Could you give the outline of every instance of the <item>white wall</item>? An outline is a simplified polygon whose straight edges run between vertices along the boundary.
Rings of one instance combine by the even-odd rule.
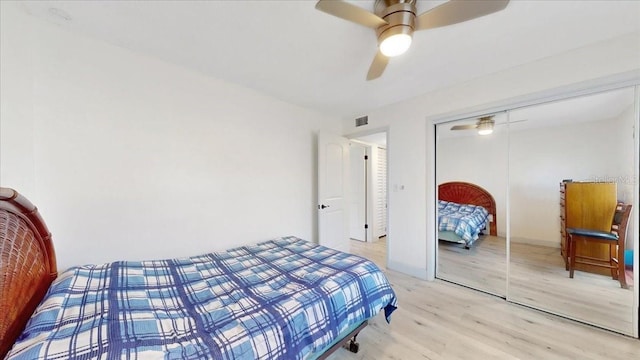
[[[634,153],[629,151],[629,147],[633,146],[634,136],[634,122],[635,110],[632,105],[626,110],[620,116],[613,120],[613,126],[620,129],[620,137],[616,138],[612,140],[612,151],[621,155],[611,161],[607,172],[593,174],[591,178],[597,181],[613,181],[617,183],[618,189],[618,200],[631,203],[634,197],[634,185],[640,179],[634,178]],[[636,216],[639,213],[634,209]],[[631,227],[628,231],[634,231]],[[634,222],[630,222],[630,227]]]
[[[322,128],[338,132],[340,122],[246,89],[104,43],[72,34],[23,14],[12,4],[2,3],[2,60],[0,69],[2,81],[0,127],[2,136],[0,183],[22,192],[38,206],[52,233],[61,270],[71,265],[125,259],[159,258],[192,255],[291,234],[312,240],[316,233],[316,131]]]
[[[20,13],[16,13],[16,9],[5,2],[0,2],[0,173],[0,184],[9,183],[19,183],[21,192],[32,195],[35,191],[35,178],[33,136],[33,85],[34,81],[33,66],[33,32],[25,16]]]
[[[428,119],[442,114],[486,107],[499,102],[507,102],[511,99],[627,72],[640,70],[640,33],[634,33],[547,58],[434,92],[403,102],[370,111],[368,130],[388,128],[389,179],[390,189],[389,198],[388,267],[420,277],[429,278],[433,276],[432,272],[427,273],[427,259],[433,259],[435,250],[435,227],[434,214],[427,214],[427,200],[432,204],[436,198],[426,189],[435,189],[435,175],[432,171],[434,142],[433,126],[428,125]],[[343,119],[343,134],[351,134],[365,129],[353,127],[353,117]],[[394,186],[404,184],[404,190],[393,191]]]

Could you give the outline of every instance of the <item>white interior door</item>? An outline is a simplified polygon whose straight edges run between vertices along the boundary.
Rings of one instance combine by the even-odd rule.
[[[350,238],[361,241],[367,241],[367,173],[367,150],[368,146],[355,142],[351,142],[349,147],[350,157]]]
[[[319,244],[339,250],[349,252],[349,213],[348,208],[349,200],[349,141],[345,138],[321,131],[318,136],[318,233]]]
[[[375,220],[374,237],[378,238],[386,235],[387,229],[387,154],[385,148],[377,148],[376,167],[376,187],[374,196],[375,198]]]

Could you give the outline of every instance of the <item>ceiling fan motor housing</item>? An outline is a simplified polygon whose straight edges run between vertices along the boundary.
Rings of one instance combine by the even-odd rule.
[[[484,116],[479,118],[478,124],[485,124],[487,123],[492,125],[496,122],[493,119],[495,115],[491,115],[487,116]]]
[[[385,39],[393,35],[404,34],[412,36],[415,28],[416,11],[415,0],[405,2],[400,0],[376,0],[375,7],[375,13],[389,24],[380,26],[376,30],[379,45]]]

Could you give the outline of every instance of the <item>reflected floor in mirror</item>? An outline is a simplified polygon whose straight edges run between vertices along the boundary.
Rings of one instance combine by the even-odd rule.
[[[437,277],[503,297],[506,295],[506,249],[504,237],[486,235],[480,237],[469,249],[465,249],[462,245],[445,241],[439,241]]]
[[[519,302],[538,307],[543,303],[545,309],[564,315],[628,334],[632,334],[633,300],[633,286],[626,289],[621,288],[619,281],[613,280],[611,276],[597,274],[576,270],[573,279],[569,278],[569,272],[565,270],[565,264],[558,248],[511,242],[511,260],[509,294],[510,298]],[[628,277],[634,276],[629,272]]]
[[[386,324],[383,316],[377,315],[356,339],[360,344],[360,350],[356,355],[342,348],[330,356],[330,360],[358,359],[516,359],[634,359],[640,351],[640,340],[599,329],[507,302],[497,297],[439,280],[428,282],[386,269],[386,244],[384,240],[371,243],[351,241],[351,252],[370,259],[380,266],[388,277],[397,295],[399,308],[394,312],[390,324]]]
[[[597,325],[609,329],[627,334],[632,334],[633,288],[626,289],[620,288],[620,283],[609,276],[580,271],[576,271],[573,279],[569,279],[569,272],[565,270],[564,262],[559,248],[512,242],[511,247],[511,257],[509,294],[510,300]],[[450,281],[498,295],[505,295],[506,273],[506,250],[505,239],[501,237],[483,236],[468,251],[458,244],[439,242],[439,256],[438,277]],[[628,271],[628,283],[633,284],[631,271]]]

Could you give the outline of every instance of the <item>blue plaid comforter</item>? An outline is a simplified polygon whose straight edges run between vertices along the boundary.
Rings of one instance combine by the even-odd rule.
[[[324,348],[349,327],[373,316],[384,309],[387,321],[396,307],[396,297],[385,276],[375,264],[363,258],[313,244],[294,237],[286,237],[250,246],[188,258],[137,262],[120,262],[71,268],[55,281],[6,359],[296,359],[302,359],[308,354]]]
[[[467,245],[471,245],[474,241],[478,239],[480,231],[484,229],[487,223],[489,214],[487,210],[481,206],[461,204],[439,200],[438,203],[438,217],[439,231],[452,231],[463,239]]]

